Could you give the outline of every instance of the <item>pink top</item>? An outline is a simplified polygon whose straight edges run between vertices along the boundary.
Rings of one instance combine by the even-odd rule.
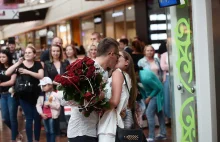
[[[157,64],[156,65],[155,61],[151,62],[150,61],[150,66],[151,72],[152,70],[155,74],[155,76],[156,74],[159,79],[159,73],[158,72],[159,68]]]
[[[161,59],[160,64],[163,71],[169,71],[169,67],[168,56],[168,52],[166,52],[161,55]]]

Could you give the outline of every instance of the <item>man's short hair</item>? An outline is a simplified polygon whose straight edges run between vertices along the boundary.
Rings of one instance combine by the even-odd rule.
[[[96,35],[98,39],[99,38],[100,39],[101,38],[101,34],[98,32],[93,32],[92,35]]]
[[[119,43],[120,42],[121,42],[126,45],[128,45],[128,41],[129,42],[127,38],[123,38],[125,39],[120,39]]]
[[[8,44],[15,44],[15,38],[14,37],[10,37],[9,39],[8,37]]]
[[[102,39],[98,45],[97,50],[97,57],[101,56],[106,55],[109,53],[110,49],[114,48],[116,52],[117,50],[118,52],[118,47],[119,45],[117,41],[115,39],[111,38],[106,38]]]

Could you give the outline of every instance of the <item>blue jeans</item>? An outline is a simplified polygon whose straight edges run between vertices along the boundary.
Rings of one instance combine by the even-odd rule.
[[[11,140],[16,140],[16,136],[18,135],[18,126],[17,115],[18,103],[16,99],[11,97],[11,94],[9,93],[5,94],[1,94],[1,107],[2,119],[5,124],[11,129]]]
[[[169,75],[166,75],[166,81],[164,83],[164,113],[167,118],[171,118],[170,109],[171,109],[170,105],[171,106],[170,102],[170,98],[169,83]]]
[[[33,140],[33,120],[34,122],[34,136],[36,141],[39,141],[40,137],[41,125],[41,118],[36,109],[36,106],[25,101],[21,99],[19,99],[20,104],[24,112],[26,120],[26,126],[25,126],[27,138],[28,140],[28,142],[32,142]]]
[[[46,133],[47,142],[55,142],[56,137],[55,130],[55,126],[54,128],[55,124],[55,119],[49,118],[50,119],[43,120],[44,125]]]
[[[147,137],[152,138],[154,139],[155,137],[155,113],[158,117],[160,128],[160,134],[165,135],[166,135],[165,119],[164,116],[163,111],[158,112],[157,109],[157,97],[153,97],[153,99],[152,97],[147,107],[146,112],[147,117],[148,121],[149,132],[149,136]]]

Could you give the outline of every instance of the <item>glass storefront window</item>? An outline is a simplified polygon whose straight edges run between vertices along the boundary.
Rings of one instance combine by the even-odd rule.
[[[106,37],[110,37],[114,38],[118,40],[124,37],[126,37],[130,42],[136,35],[136,30],[135,13],[134,4],[128,4],[126,5],[114,8],[105,12],[105,27]]]
[[[94,31],[94,19],[92,15],[91,17],[87,17],[82,19],[81,23],[82,23],[81,25],[82,31],[81,35],[83,40],[83,44],[86,50],[91,43],[91,39],[90,41],[91,35]]]
[[[63,42],[63,47],[65,47],[71,43],[71,39],[70,28],[70,24],[68,23],[63,24],[57,25],[57,36],[61,38],[62,38]]]
[[[48,28],[47,37],[47,45],[48,47],[51,46],[52,42],[52,40],[55,36],[56,38],[56,26],[51,26]]]
[[[108,10],[110,11],[106,11],[105,14],[105,29],[106,37],[110,37],[114,38],[115,37],[114,34],[115,36],[114,29],[114,18],[112,16],[113,10]]]
[[[136,27],[135,16],[135,12],[134,5],[132,4],[128,5],[126,5],[126,10],[125,8],[126,14],[126,28],[127,34],[127,38],[130,42],[135,36],[136,38]]]
[[[114,17],[114,20],[115,24],[114,22],[115,32],[115,37],[117,40],[121,38],[122,36],[126,36],[125,27],[124,20],[125,22],[125,15],[124,6],[120,7],[118,7],[114,9],[114,14],[113,12],[112,17]]]
[[[34,44],[34,33],[32,32],[26,34],[27,39],[27,43],[30,44]]]
[[[18,36],[18,46],[21,47],[26,47],[27,43],[26,39],[26,35],[24,34],[22,34]]]
[[[99,34],[103,35],[103,22],[102,15],[100,14],[98,14],[94,16],[94,21],[95,31],[101,33]]]

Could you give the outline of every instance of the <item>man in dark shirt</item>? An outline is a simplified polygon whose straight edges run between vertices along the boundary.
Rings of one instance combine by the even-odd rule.
[[[120,49],[125,51],[129,53],[131,55],[133,51],[128,45],[128,39],[124,38],[122,39],[120,39],[119,44]]]
[[[49,61],[50,59],[50,48],[46,50],[41,54],[40,58],[41,62]],[[57,45],[62,47],[63,43],[62,39],[58,37],[55,37],[52,41],[52,45]]]
[[[8,39],[8,47],[13,59],[13,63],[16,63],[20,57],[21,55],[16,53],[15,47],[16,48],[15,38],[13,37],[12,37]]]

